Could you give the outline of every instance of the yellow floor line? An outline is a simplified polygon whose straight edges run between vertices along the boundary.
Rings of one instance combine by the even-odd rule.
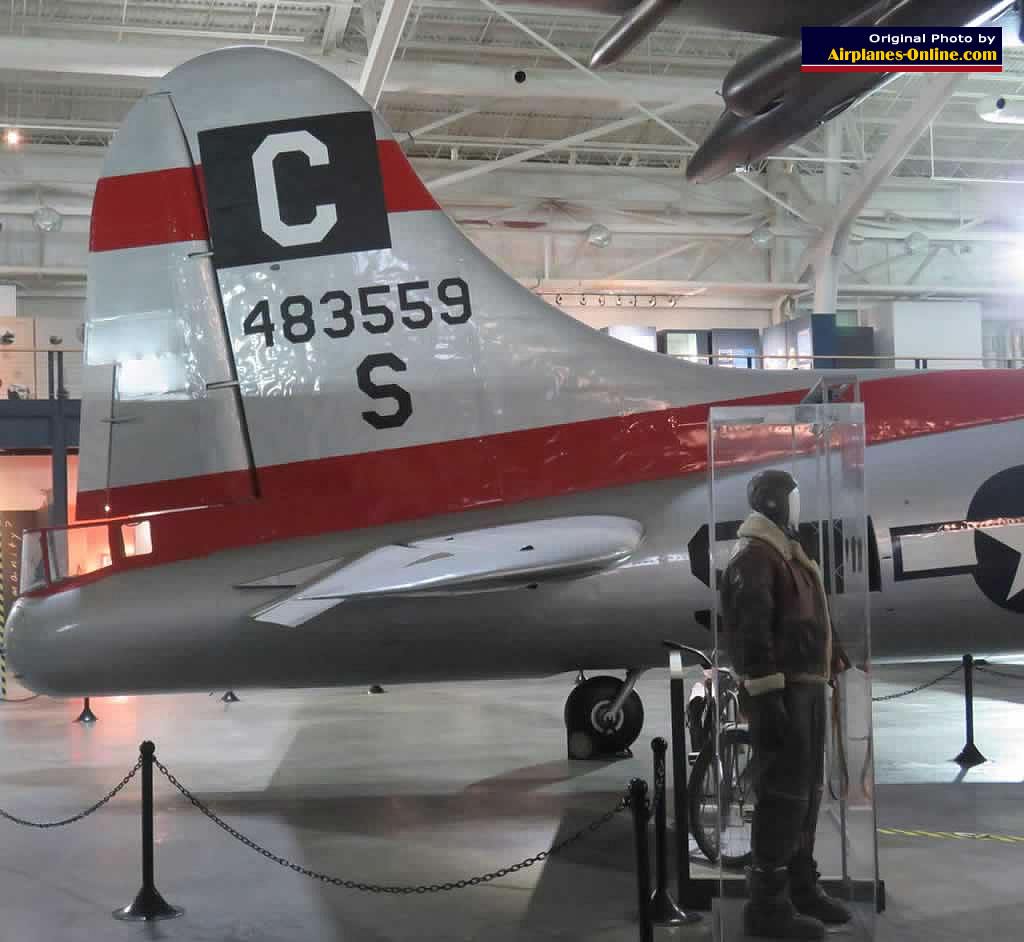
[[[895,836],[938,839],[946,839],[980,841],[987,841],[1014,844],[1019,843],[1024,844],[1024,836],[1004,835],[985,833],[933,831],[891,828],[879,828],[878,833],[885,836]]]

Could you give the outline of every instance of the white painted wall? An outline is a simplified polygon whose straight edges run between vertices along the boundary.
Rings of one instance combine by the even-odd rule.
[[[16,315],[16,287],[13,285],[4,285],[0,284],[0,317],[12,317]]]
[[[875,351],[878,356],[892,356],[896,353],[893,329],[893,311],[891,302],[884,302],[861,311],[860,322],[862,326],[869,326],[874,328],[874,335]],[[879,363],[879,366],[892,367],[894,363]]]
[[[38,319],[55,319],[63,321],[72,321],[76,324],[84,323],[85,313],[85,298],[37,297],[23,294],[19,299],[17,313],[21,317],[30,317]]]
[[[752,328],[759,329],[770,325],[770,310],[673,308],[669,307],[639,308],[611,306],[595,306],[589,304],[585,307],[567,306],[562,309],[577,319],[597,329],[614,325],[652,326],[658,329],[683,329],[687,330],[729,328]]]
[[[84,267],[87,262],[89,219],[83,216],[64,216],[62,231],[42,234],[33,227],[31,215],[11,215],[2,215],[3,226],[0,230],[0,265],[31,268],[38,267]]]
[[[933,368],[962,369],[978,368],[983,354],[982,335],[982,308],[978,302],[924,301],[920,302],[886,302],[862,313],[862,324],[875,327],[876,347],[880,356],[926,357],[930,360],[929,366]],[[942,361],[942,357],[959,358],[973,358],[975,362]],[[897,360],[894,365],[903,368],[914,365],[906,360]]]

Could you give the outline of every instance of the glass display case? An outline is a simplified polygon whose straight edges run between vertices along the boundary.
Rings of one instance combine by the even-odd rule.
[[[752,522],[748,483],[760,470],[777,469],[791,475],[799,489],[799,529],[790,529],[785,519],[763,560],[788,579],[787,566],[819,567],[820,580],[810,582],[826,600],[831,622],[829,648],[809,646],[817,661],[822,650],[833,652],[832,667],[799,663],[808,645],[806,638],[785,638],[794,628],[782,610],[793,601],[775,588],[772,605],[748,603],[746,595],[724,597],[715,590],[715,638],[718,778],[707,800],[718,833],[720,890],[713,921],[716,939],[734,941],[748,938],[745,917],[751,889],[759,901],[766,899],[765,885],[751,883],[767,871],[786,876],[778,864],[780,848],[812,845],[823,888],[853,915],[840,931],[844,939],[872,939],[879,894],[872,744],[868,526],[864,473],[865,429],[862,403],[825,404],[712,408],[709,419],[709,474],[712,583],[719,590],[742,570],[743,560],[734,562],[742,547],[765,536]],[[811,788],[821,787],[821,806],[814,826],[813,810],[803,816],[802,837],[766,823],[780,792],[772,787],[773,763],[793,760],[788,739],[777,754],[769,750],[768,722],[751,730],[751,717],[768,715],[750,693],[763,688],[788,691],[777,696],[787,707],[781,714],[810,751],[798,764]],[[747,686],[729,654],[744,649],[734,636],[762,630],[775,641],[776,676],[750,669],[763,683]],[[785,910],[796,892],[772,886],[768,895]],[[798,729],[807,717],[800,710],[815,711],[818,732],[806,734]],[[773,857],[775,862],[751,875],[748,868]],[[810,692],[809,708],[796,695],[801,686]],[[758,820],[758,801],[766,795],[766,815]],[[815,694],[812,674],[823,675]]]

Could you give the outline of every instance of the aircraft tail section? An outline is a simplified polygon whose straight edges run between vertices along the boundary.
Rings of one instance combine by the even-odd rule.
[[[444,512],[668,476],[704,466],[700,432],[708,402],[779,396],[798,401],[813,379],[804,375],[724,371],[680,364],[610,339],[551,307],[502,272],[443,214],[378,115],[343,80],[299,56],[263,47],[238,47],[205,54],[173,71],[133,110],[110,149],[94,207],[88,310],[89,397],[86,406],[79,518],[231,503],[251,499],[326,502],[361,523]]]
[[[198,173],[169,94],[148,95],[131,111],[107,157],[94,199],[90,243],[81,473],[77,516],[88,518],[231,502],[254,497],[254,479],[232,356],[225,328]],[[160,483],[175,480],[173,489]]]

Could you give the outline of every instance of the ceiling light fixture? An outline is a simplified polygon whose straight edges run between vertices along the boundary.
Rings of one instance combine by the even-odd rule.
[[[930,240],[927,235],[919,231],[912,231],[904,240],[904,248],[910,254],[919,254],[927,251],[930,245]]]
[[[1000,124],[1024,124],[1024,102],[1018,101],[1009,101],[1003,96],[995,98],[988,97],[980,99],[976,107],[976,111],[979,117],[986,122]]]
[[[606,248],[611,244],[612,238],[612,233],[607,227],[599,223],[595,223],[588,227],[584,234],[586,242],[591,245],[600,248]]]
[[[770,244],[775,238],[774,233],[768,223],[764,222],[751,232],[750,238],[754,245],[763,248]]]
[[[32,219],[33,225],[37,231],[46,233],[53,232],[58,232],[62,229],[63,223],[63,218],[60,213],[51,207],[47,206],[42,206],[33,213]]]
[[[21,133],[15,128],[8,128],[5,133],[5,140],[8,146],[15,147],[21,142]]]

